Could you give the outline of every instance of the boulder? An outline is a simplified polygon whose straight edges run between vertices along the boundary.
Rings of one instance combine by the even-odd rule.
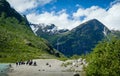
[[[72,76],[80,76],[80,74],[78,73],[76,73]]]

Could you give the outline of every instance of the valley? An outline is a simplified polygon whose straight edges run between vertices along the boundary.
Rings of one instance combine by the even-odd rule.
[[[32,9],[32,12],[36,11],[35,7],[30,10],[26,12],[21,12],[10,4],[9,5],[10,0],[0,0],[0,76],[40,76],[38,75],[45,76],[80,76],[119,76],[120,74],[120,31],[118,30],[108,28],[109,25],[107,25],[102,22],[107,21],[110,23],[110,19],[106,18],[107,20],[102,19],[102,20],[96,17],[91,18],[82,23],[83,22],[79,22],[87,18],[86,16],[82,16],[79,21],[74,21],[79,19],[80,18],[75,18],[83,13],[78,13],[78,15],[76,13],[80,11],[79,10],[75,13],[74,12],[72,18],[69,18],[68,14],[66,9],[56,13],[55,11],[50,13],[42,11],[46,14],[39,15],[38,17],[42,17],[42,19],[35,19],[34,20],[35,16],[42,12],[41,11],[42,10],[37,11],[34,15],[33,13],[31,19],[32,18],[35,22],[40,20],[39,24],[35,23],[33,23],[28,20],[30,16],[29,17],[23,14],[28,14]],[[64,29],[59,29],[58,25],[55,25],[56,22],[59,23],[63,22],[61,28],[64,24],[70,24],[65,26],[73,27],[70,25],[76,22],[77,23],[77,26],[71,29],[63,28]],[[104,12],[106,12],[107,16],[109,16],[108,12],[111,12],[112,8],[114,7],[119,8],[120,3],[118,2],[115,7],[113,4],[108,10],[104,10]],[[115,17],[120,17],[115,14],[113,15],[114,12],[110,13],[110,17],[116,15],[111,19],[115,19],[112,21],[118,26],[119,23],[115,22],[117,21]],[[36,62],[35,65],[31,64],[31,65],[26,64],[27,62],[25,61],[32,61]],[[33,6],[34,5],[38,6],[43,7],[42,5],[35,5],[40,2],[39,1],[36,3],[34,3],[35,0],[31,0],[27,1],[33,1]],[[93,11],[100,9],[99,7],[93,7],[89,8]],[[92,12],[87,9],[81,9],[84,13],[87,11]],[[49,20],[53,21],[49,24],[45,24],[50,21]],[[41,20],[45,21],[46,23],[42,23],[42,21]],[[60,18],[57,19],[57,18],[60,14]],[[65,22],[65,20],[68,20],[68,22]],[[100,13],[96,13],[95,15],[99,14]],[[48,16],[47,19],[44,17]],[[15,62],[19,62],[19,64],[17,63]],[[87,15],[88,13],[84,14]],[[101,13],[99,16],[102,15]],[[54,16],[56,17],[51,17]]]

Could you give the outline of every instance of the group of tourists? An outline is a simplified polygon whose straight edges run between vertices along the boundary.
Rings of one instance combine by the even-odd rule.
[[[21,65],[30,65],[37,66],[37,65],[36,61],[31,60],[25,61],[21,61],[23,60],[16,62],[16,66]]]

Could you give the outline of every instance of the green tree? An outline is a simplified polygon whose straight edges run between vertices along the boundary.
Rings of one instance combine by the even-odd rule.
[[[86,70],[87,74],[87,76],[119,76],[120,74],[120,46],[119,48],[120,44],[120,40],[113,40],[109,42],[102,42],[96,46],[96,47],[92,53],[88,56],[89,64]]]

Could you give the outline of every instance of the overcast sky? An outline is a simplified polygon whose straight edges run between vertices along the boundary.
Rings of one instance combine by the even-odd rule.
[[[64,28],[71,29],[75,27],[88,20],[96,18],[97,19],[107,26],[109,29],[113,29],[120,30],[120,0],[7,0],[11,5],[14,8],[20,13],[23,14],[25,14],[30,22],[37,24],[42,23],[49,24],[51,23],[56,25],[60,29]]]

